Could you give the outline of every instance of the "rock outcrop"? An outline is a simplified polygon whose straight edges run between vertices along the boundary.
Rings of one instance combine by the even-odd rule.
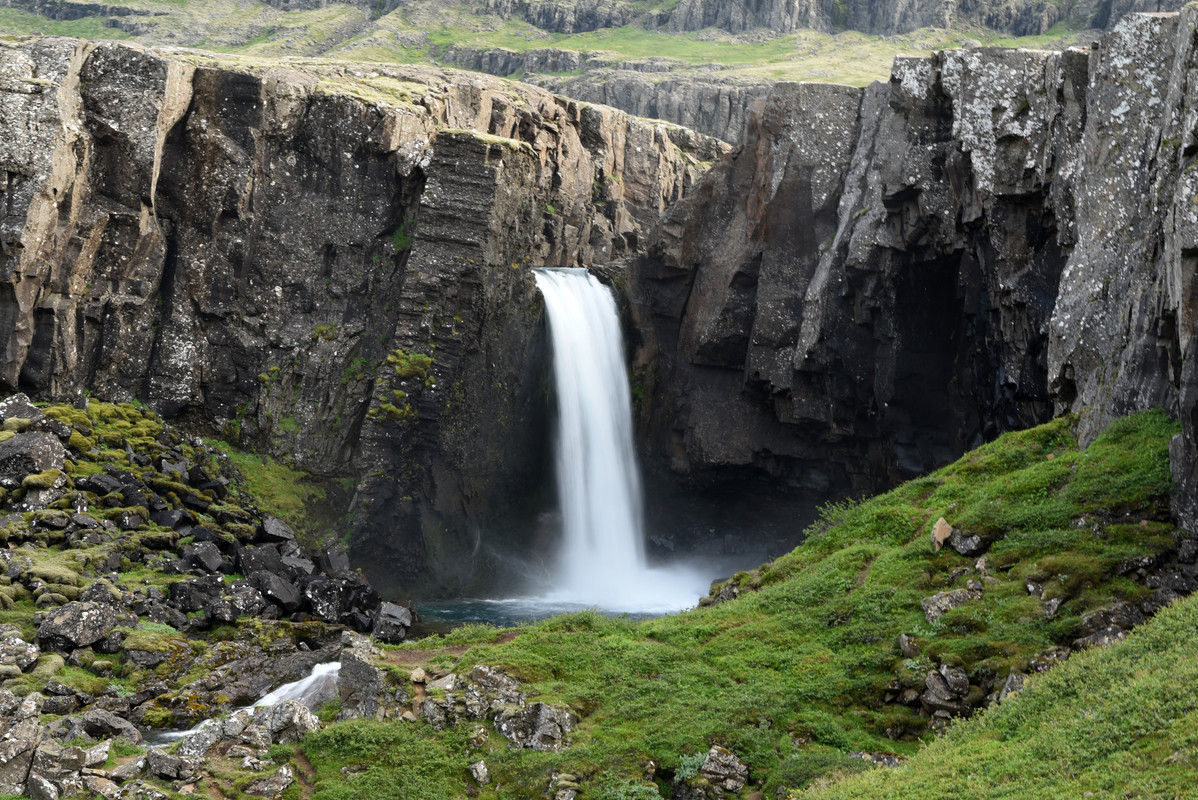
[[[1192,7],[1179,14],[1133,14],[1090,51],[967,50],[896,61],[891,81],[862,89],[782,84],[773,91],[734,158],[714,168],[692,195],[673,208],[631,273],[630,296],[643,342],[635,366],[651,399],[641,407],[659,468],[701,482],[766,474],[807,494],[863,493],[941,465],[984,440],[1070,410],[1082,413],[1082,441],[1089,441],[1112,417],[1160,405],[1185,422],[1174,448],[1178,512],[1191,531],[1196,520],[1198,393],[1194,376],[1196,230],[1190,165],[1198,148],[1188,121],[1196,104],[1190,71],[1198,58],[1191,35],[1198,13]]]
[[[556,33],[574,33],[606,27],[620,27],[634,21],[647,28],[659,27],[676,33],[714,28],[734,33],[764,30],[776,35],[806,29],[830,31],[851,30],[887,35],[929,27],[946,28],[962,23],[980,25],[1020,36],[1041,34],[1061,21],[1074,27],[1107,29],[1131,12],[1178,11],[1185,0],[1090,0],[1086,2],[1062,3],[1051,0],[1014,0],[1008,3],[991,0],[914,0],[898,3],[881,0],[750,0],[738,3],[727,0],[685,0],[638,12],[630,2],[600,3],[595,0],[486,0],[483,11],[505,18],[518,17],[539,28]]]
[[[541,475],[545,432],[537,420],[543,401],[538,307],[530,267],[595,265],[638,251],[649,226],[725,148],[713,139],[493,79],[440,70],[309,65],[223,67],[216,63],[125,46],[40,38],[0,49],[0,350],[0,382],[48,397],[76,398],[86,389],[113,399],[139,398],[158,410],[266,448],[317,474],[363,476],[352,506],[353,554],[381,589],[461,586],[476,574],[481,531],[500,532]]]

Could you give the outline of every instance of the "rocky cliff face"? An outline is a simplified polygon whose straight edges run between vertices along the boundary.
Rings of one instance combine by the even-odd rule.
[[[925,27],[947,28],[960,23],[972,23],[1020,36],[1041,34],[1059,22],[1067,22],[1073,27],[1109,28],[1130,12],[1176,11],[1184,5],[1184,0],[1079,0],[1073,2],[1054,0],[1014,0],[1006,3],[989,0],[908,0],[904,3],[881,0],[685,0],[640,12],[628,3],[598,3],[588,0],[486,0],[485,11],[505,18],[517,16],[542,29],[558,33],[574,33],[606,27],[618,27],[635,21],[647,27],[661,27],[677,33],[713,28],[735,33],[764,29],[778,35],[805,29],[830,31],[847,29],[883,35],[908,32]]]
[[[1174,449],[1180,510],[1193,527],[1198,397],[1194,379],[1196,231],[1191,172],[1198,148],[1193,121],[1196,10],[1174,14],[1129,16],[1093,50],[1062,52],[971,50],[896,61],[891,81],[864,89],[784,84],[774,90],[735,156],[712,171],[692,195],[674,208],[633,270],[630,293],[644,339],[637,363],[652,399],[642,410],[659,468],[701,483],[735,475],[774,475],[803,496],[865,490],[936,467],[986,438],[1069,411],[1081,412],[1084,439],[1117,415],[1161,405],[1186,422]]]
[[[159,410],[270,450],[319,475],[361,477],[350,513],[354,555],[383,589],[458,586],[476,574],[490,538],[538,482],[544,432],[539,317],[531,267],[599,264],[637,251],[647,228],[723,149],[715,140],[493,79],[444,71],[305,66],[236,68],[118,45],[43,38],[0,49],[0,337],[0,382],[41,396],[73,398],[88,390],[113,399],[139,398]]]
[[[581,101],[609,105],[639,116],[666,120],[732,143],[740,141],[751,109],[768,94],[774,82],[731,74],[719,65],[701,73],[672,74],[676,69],[695,66],[666,58],[619,60],[605,54],[588,54],[554,48],[534,49],[521,53],[500,48],[482,50],[458,47],[446,50],[438,56],[447,63],[499,76],[520,75],[522,80]]]

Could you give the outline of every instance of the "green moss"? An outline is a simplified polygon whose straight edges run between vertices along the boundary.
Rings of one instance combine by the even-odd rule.
[[[27,489],[50,489],[61,478],[63,474],[62,470],[53,468],[42,472],[25,476],[22,482],[22,486]]]

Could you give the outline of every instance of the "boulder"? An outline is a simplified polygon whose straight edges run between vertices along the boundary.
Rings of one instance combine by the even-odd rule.
[[[338,715],[339,720],[363,717],[375,719],[383,718],[385,676],[382,670],[375,666],[369,653],[359,649],[347,649],[342,652],[340,662],[341,666],[338,676],[338,691],[341,703],[341,709]]]
[[[931,541],[934,552],[939,552],[950,537],[952,532],[952,526],[942,517],[935,522],[931,534]]]
[[[52,469],[63,470],[66,451],[60,440],[54,435],[47,433],[19,433],[0,443],[0,482],[14,488],[20,486],[25,477],[32,474],[42,473]]]
[[[25,796],[32,800],[59,800],[60,794],[55,784],[46,778],[37,774],[31,773],[26,781],[25,792]]]
[[[198,759],[191,759],[169,754],[158,748],[151,748],[146,755],[147,770],[153,775],[170,780],[186,780],[194,776],[199,772],[200,764]]]
[[[1073,641],[1072,645],[1075,650],[1107,646],[1123,640],[1127,635],[1127,631],[1122,628],[1114,626],[1110,626],[1094,632],[1087,636],[1081,637]]]
[[[107,778],[95,775],[84,775],[83,779],[86,789],[94,796],[98,796],[108,800],[118,800],[121,795],[121,790],[118,784]]]
[[[237,570],[248,577],[253,572],[264,571],[275,574],[281,574],[287,572],[277,546],[273,544],[254,546],[239,546],[236,551],[237,559]]]
[[[981,592],[967,589],[955,589],[938,593],[920,601],[928,623],[933,623],[949,610],[981,597]]]
[[[1088,636],[1113,627],[1127,631],[1144,622],[1146,618],[1139,608],[1126,602],[1119,602],[1112,605],[1085,613],[1081,619],[1082,633]]]
[[[968,532],[953,527],[948,542],[949,546],[961,555],[968,557],[974,557],[982,555],[989,548],[989,542],[979,534]]]
[[[271,543],[292,542],[296,541],[296,534],[293,529],[280,519],[268,515],[262,521],[259,526],[257,538],[261,541]]]
[[[388,643],[399,643],[403,642],[412,623],[412,614],[410,609],[392,602],[383,602],[379,608],[373,632],[373,636],[380,641]]]
[[[37,661],[41,652],[36,644],[24,641],[16,631],[10,630],[0,636],[0,665],[11,665],[23,672],[32,667]]]
[[[111,605],[94,602],[73,601],[53,610],[37,630],[37,637],[42,649],[70,651],[76,648],[93,644],[105,638],[117,624],[117,613]]]
[[[963,693],[958,693],[939,671],[933,670],[928,672],[926,679],[926,687],[920,698],[922,705],[930,712],[942,711],[952,715],[962,715],[967,713],[970,709]],[[964,689],[969,690],[967,681]]]
[[[26,785],[36,750],[42,740],[43,732],[35,716],[21,719],[11,726],[0,740],[0,794],[21,795],[26,792]]]
[[[0,422],[12,419],[21,419],[29,421],[31,425],[44,419],[44,413],[32,403],[25,393],[16,393],[0,402]]]
[[[279,575],[263,570],[246,575],[252,584],[265,598],[279,606],[289,613],[296,611],[301,607],[303,597],[297,586]]]
[[[31,769],[33,773],[59,784],[65,779],[78,776],[86,761],[86,752],[78,746],[65,747],[51,739],[46,739],[35,750]]]
[[[710,749],[700,769],[700,777],[705,778],[713,785],[729,792],[739,792],[744,786],[748,778],[748,768],[736,755],[726,748],[717,745]]]
[[[191,578],[170,585],[170,603],[182,612],[190,612],[200,610],[215,599],[221,597],[226,588],[223,578],[219,575],[208,575],[203,577]]]
[[[183,554],[189,566],[210,573],[220,572],[225,564],[224,558],[218,547],[213,542],[199,542],[184,549]]]
[[[320,721],[305,705],[297,700],[286,700],[280,703],[256,710],[250,727],[258,728],[266,732],[269,742],[275,744],[289,744],[299,742],[309,734],[320,728]]]
[[[82,716],[83,727],[86,733],[94,738],[121,738],[132,744],[141,744],[142,740],[141,734],[136,727],[126,720],[109,711],[93,707],[85,712]]]
[[[284,765],[272,776],[251,783],[245,790],[246,794],[274,798],[278,797],[293,783],[293,776],[290,766]]]
[[[547,752],[558,752],[569,745],[568,736],[577,722],[575,715],[565,708],[537,702],[524,707],[508,706],[503,708],[494,717],[495,730],[510,741],[511,748],[523,748]]]

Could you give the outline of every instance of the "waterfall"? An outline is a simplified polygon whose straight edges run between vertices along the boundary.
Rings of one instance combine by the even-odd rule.
[[[610,291],[584,269],[537,269],[533,274],[544,299],[550,325],[558,414],[556,436],[556,476],[565,537],[556,584],[548,599],[614,610],[646,611],[677,610],[694,604],[705,589],[702,578],[693,573],[649,568],[645,558],[641,488],[633,441],[630,389],[623,357],[623,344],[616,307]]]

